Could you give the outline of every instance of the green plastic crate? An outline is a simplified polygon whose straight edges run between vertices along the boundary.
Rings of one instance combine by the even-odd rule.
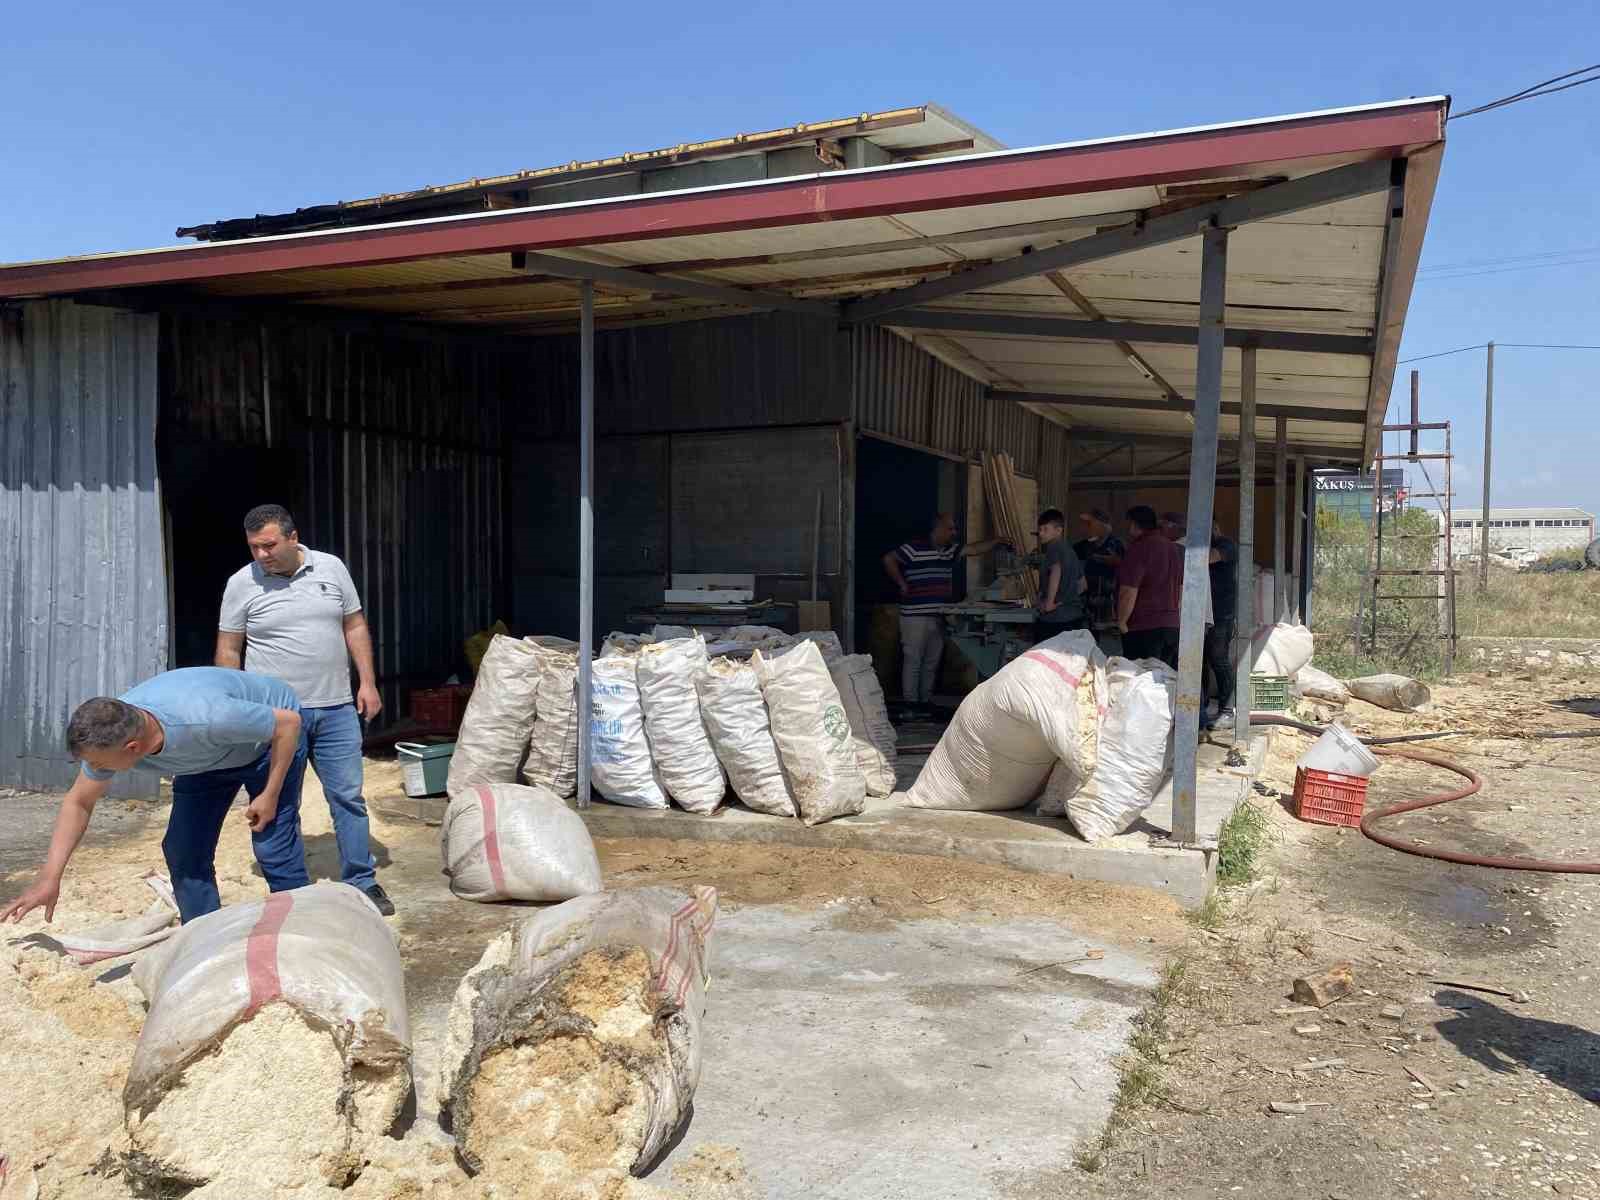
[[[1288,676],[1279,675],[1254,674],[1250,676],[1251,692],[1251,711],[1283,712],[1288,709]]]
[[[415,798],[441,794],[446,791],[450,763],[456,743],[450,742],[428,744],[401,742],[394,747],[402,767],[403,788],[407,796]]]

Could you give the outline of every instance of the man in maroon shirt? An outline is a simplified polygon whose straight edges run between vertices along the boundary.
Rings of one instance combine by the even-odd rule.
[[[1123,637],[1123,655],[1129,659],[1156,658],[1177,669],[1183,564],[1182,550],[1160,532],[1157,515],[1151,507],[1140,504],[1127,511],[1129,539],[1126,553],[1117,571],[1117,617]]]

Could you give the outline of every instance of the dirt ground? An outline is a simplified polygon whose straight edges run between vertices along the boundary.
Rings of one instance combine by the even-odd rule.
[[[1132,1111],[1082,1190],[1097,1196],[1328,1198],[1555,1195],[1600,1198],[1600,880],[1593,876],[1518,873],[1443,863],[1390,851],[1352,831],[1297,823],[1287,812],[1295,759],[1311,742],[1306,736],[1278,734],[1256,801],[1269,815],[1271,835],[1262,878],[1230,895],[1193,936],[1166,1020],[1155,1024],[1161,1084]],[[1475,737],[1424,743],[1481,772],[1487,785],[1477,797],[1396,818],[1386,827],[1418,841],[1480,853],[1600,861],[1600,824],[1593,810],[1600,741]],[[1395,734],[1434,728],[1600,730],[1600,689],[1588,678],[1471,677],[1435,690],[1435,712],[1407,717],[1353,703],[1346,719],[1362,733]],[[1353,963],[1357,991],[1320,1011],[1288,1013],[1292,980],[1340,960]],[[1386,804],[1440,790],[1455,778],[1435,768],[1389,763],[1374,777],[1370,804]],[[1453,985],[1453,981],[1528,993],[1525,1003]],[[1272,1102],[1305,1103],[1304,1114],[1270,1114]]]

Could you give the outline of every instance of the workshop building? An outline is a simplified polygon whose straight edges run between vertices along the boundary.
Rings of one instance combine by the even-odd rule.
[[[1436,98],[1010,151],[933,105],[180,230],[199,243],[0,267],[0,529],[12,558],[0,582],[0,784],[58,786],[70,776],[61,737],[71,705],[173,665],[209,661],[221,583],[241,559],[239,515],[265,498],[289,504],[308,544],[345,557],[367,603],[387,706],[459,670],[461,638],[502,617],[518,631],[601,636],[659,600],[674,573],[751,572],[758,596],[797,602],[815,585],[845,643],[859,647],[884,584],[878,558],[943,509],[984,536],[980,455],[1008,453],[1034,506],[1141,501],[1248,524],[1257,560],[1276,570],[1278,614],[1299,608],[1312,469],[1368,462],[1377,442],[1442,150],[1447,100]],[[1179,827],[1186,755],[1192,777],[1194,708],[1179,707]],[[1199,592],[1186,599],[1186,647],[1198,629]]]

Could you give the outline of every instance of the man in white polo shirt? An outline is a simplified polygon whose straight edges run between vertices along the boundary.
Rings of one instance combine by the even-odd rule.
[[[344,882],[361,889],[386,916],[394,913],[393,903],[376,880],[367,813],[363,795],[362,720],[376,717],[383,706],[376,688],[371,636],[354,583],[340,558],[301,546],[293,517],[283,506],[268,504],[251,509],[243,522],[253,562],[229,577],[223,598],[214,664],[285,680],[299,697],[310,762],[322,785],[331,810]],[[354,659],[360,686],[352,697],[349,668]]]

